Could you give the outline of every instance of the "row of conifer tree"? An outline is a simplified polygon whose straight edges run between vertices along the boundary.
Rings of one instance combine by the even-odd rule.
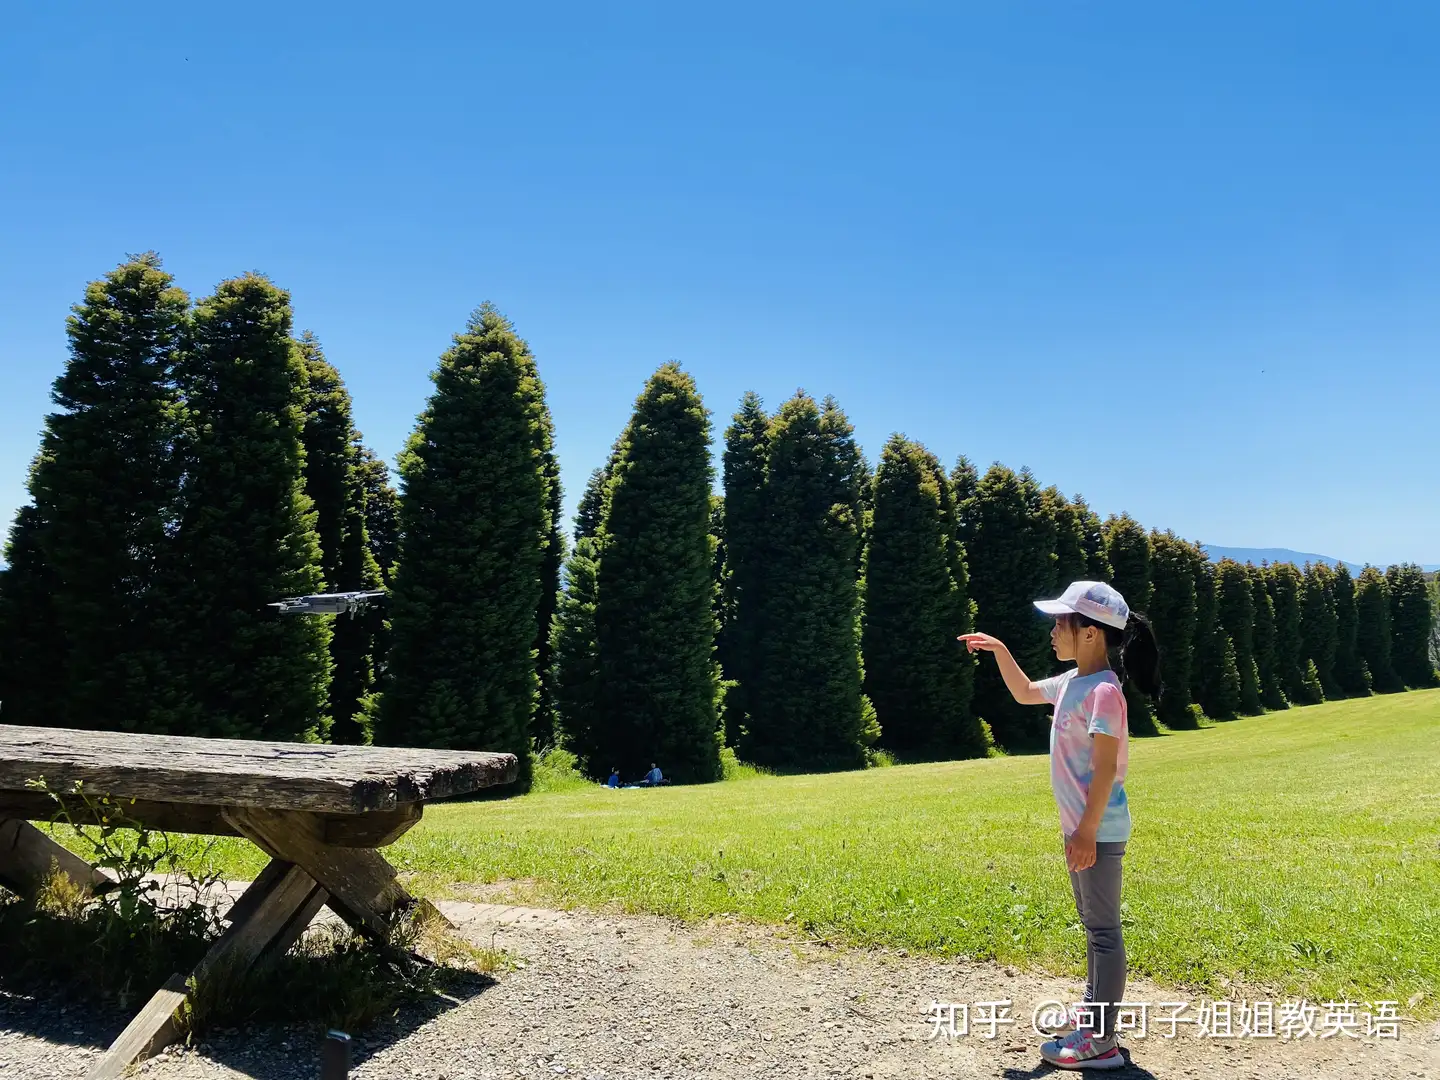
[[[667,363],[648,380],[604,467],[591,474],[568,537],[545,391],[529,347],[494,308],[480,307],[433,371],[434,389],[398,462],[401,494],[354,427],[347,389],[311,334],[293,335],[289,295],[258,274],[245,274],[193,304],[152,253],[132,258],[90,286],[66,323],[71,355],[59,379],[0,576],[0,722],[248,738],[307,739],[514,751],[527,783],[533,750],[563,744],[591,774],[643,772],[655,760],[677,781],[718,780],[726,744],[746,760],[787,771],[861,767],[882,747],[903,760],[950,758],[1043,747],[1047,722],[1041,711],[1016,707],[994,671],[959,647],[955,636],[977,627],[1003,637],[1028,673],[1053,671],[1047,625],[1030,604],[1079,578],[1108,579],[1153,620],[1161,644],[1164,690],[1157,703],[1131,699],[1131,727],[1138,733],[1343,696],[1431,685],[1432,598],[1418,566],[1364,569],[1211,563],[1199,545],[1117,515],[1103,522],[1085,503],[996,463],[982,476],[964,457],[949,471],[921,444],[894,434],[871,469],[839,404],[799,392],[772,412],[748,393],[723,435],[723,495],[715,494],[710,416],[690,375]],[[386,588],[388,604],[353,618],[277,616],[271,601],[319,591]]]

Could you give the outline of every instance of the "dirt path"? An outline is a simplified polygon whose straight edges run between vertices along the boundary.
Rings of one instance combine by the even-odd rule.
[[[711,1078],[715,1080],[976,1077],[1016,1080],[1055,1074],[1040,1061],[1028,1020],[1036,1002],[1075,993],[1065,982],[986,964],[949,963],[895,953],[840,951],[784,940],[765,928],[718,922],[686,927],[662,918],[572,913],[491,904],[447,903],[440,905],[473,941],[502,947],[524,963],[441,1010],[402,1017],[370,1031],[356,1047],[352,1076],[359,1080],[508,1080],[512,1078]],[[1109,1075],[1161,1078],[1440,1080],[1440,1024],[1402,1023],[1400,1039],[1307,1038],[1287,1043],[1201,1039],[1193,1036],[1129,1038],[1124,1044],[1132,1066]],[[0,997],[0,1076],[12,1080],[78,1076],[126,1018],[57,1010],[55,1006]],[[157,1080],[237,1078],[312,1080],[317,1073],[316,1032],[298,1029],[215,1036],[199,1049],[167,1054],[141,1067],[139,1075]],[[970,1003],[1009,997],[1019,1023],[998,1037],[931,1038],[927,1013],[933,1001]],[[1176,1001],[1179,996],[1140,982],[1127,995],[1135,1000]]]

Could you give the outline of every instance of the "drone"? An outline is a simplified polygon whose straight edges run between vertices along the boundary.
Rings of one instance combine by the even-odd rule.
[[[353,617],[356,613],[365,611],[371,603],[386,596],[385,591],[352,591],[343,593],[317,594],[288,598],[267,605],[282,614],[329,615],[349,614]]]

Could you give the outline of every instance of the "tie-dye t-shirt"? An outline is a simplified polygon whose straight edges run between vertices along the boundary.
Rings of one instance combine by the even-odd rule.
[[[1080,678],[1073,669],[1036,684],[1055,707],[1050,736],[1051,784],[1059,810],[1063,834],[1068,837],[1079,825],[1086,806],[1092,772],[1092,735],[1098,732],[1119,738],[1116,777],[1096,837],[1098,842],[1127,842],[1131,831],[1131,820],[1124,785],[1128,759],[1128,723],[1125,697],[1116,674],[1108,669]]]

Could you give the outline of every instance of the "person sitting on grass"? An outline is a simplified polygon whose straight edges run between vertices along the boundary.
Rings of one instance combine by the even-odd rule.
[[[644,786],[655,786],[663,782],[663,777],[658,765],[652,762],[651,770],[646,775],[642,783]]]
[[[607,782],[608,788],[618,788],[620,785],[620,778],[618,768],[613,766]]]
[[[1159,652],[1146,616],[1131,611],[1119,592],[1106,583],[1081,581],[1072,583],[1058,600],[1034,602],[1039,611],[1056,618],[1050,637],[1056,658],[1076,665],[1058,676],[1031,682],[999,639],[981,632],[959,636],[971,652],[991,652],[1010,694],[1021,704],[1054,706],[1050,736],[1051,784],[1059,811],[1072,891],[1087,937],[1087,980],[1081,1010],[1069,1009],[1067,1022],[1055,1025],[1054,1034],[1073,1027],[1069,1035],[1042,1044],[1041,1058],[1062,1069],[1116,1069],[1127,1064],[1118,1047],[1113,1006],[1123,1000],[1128,970],[1121,928],[1121,863],[1131,832],[1130,810],[1124,787],[1128,757],[1128,714],[1121,678],[1152,698],[1159,689]],[[1110,667],[1109,650],[1119,649],[1121,677]]]

